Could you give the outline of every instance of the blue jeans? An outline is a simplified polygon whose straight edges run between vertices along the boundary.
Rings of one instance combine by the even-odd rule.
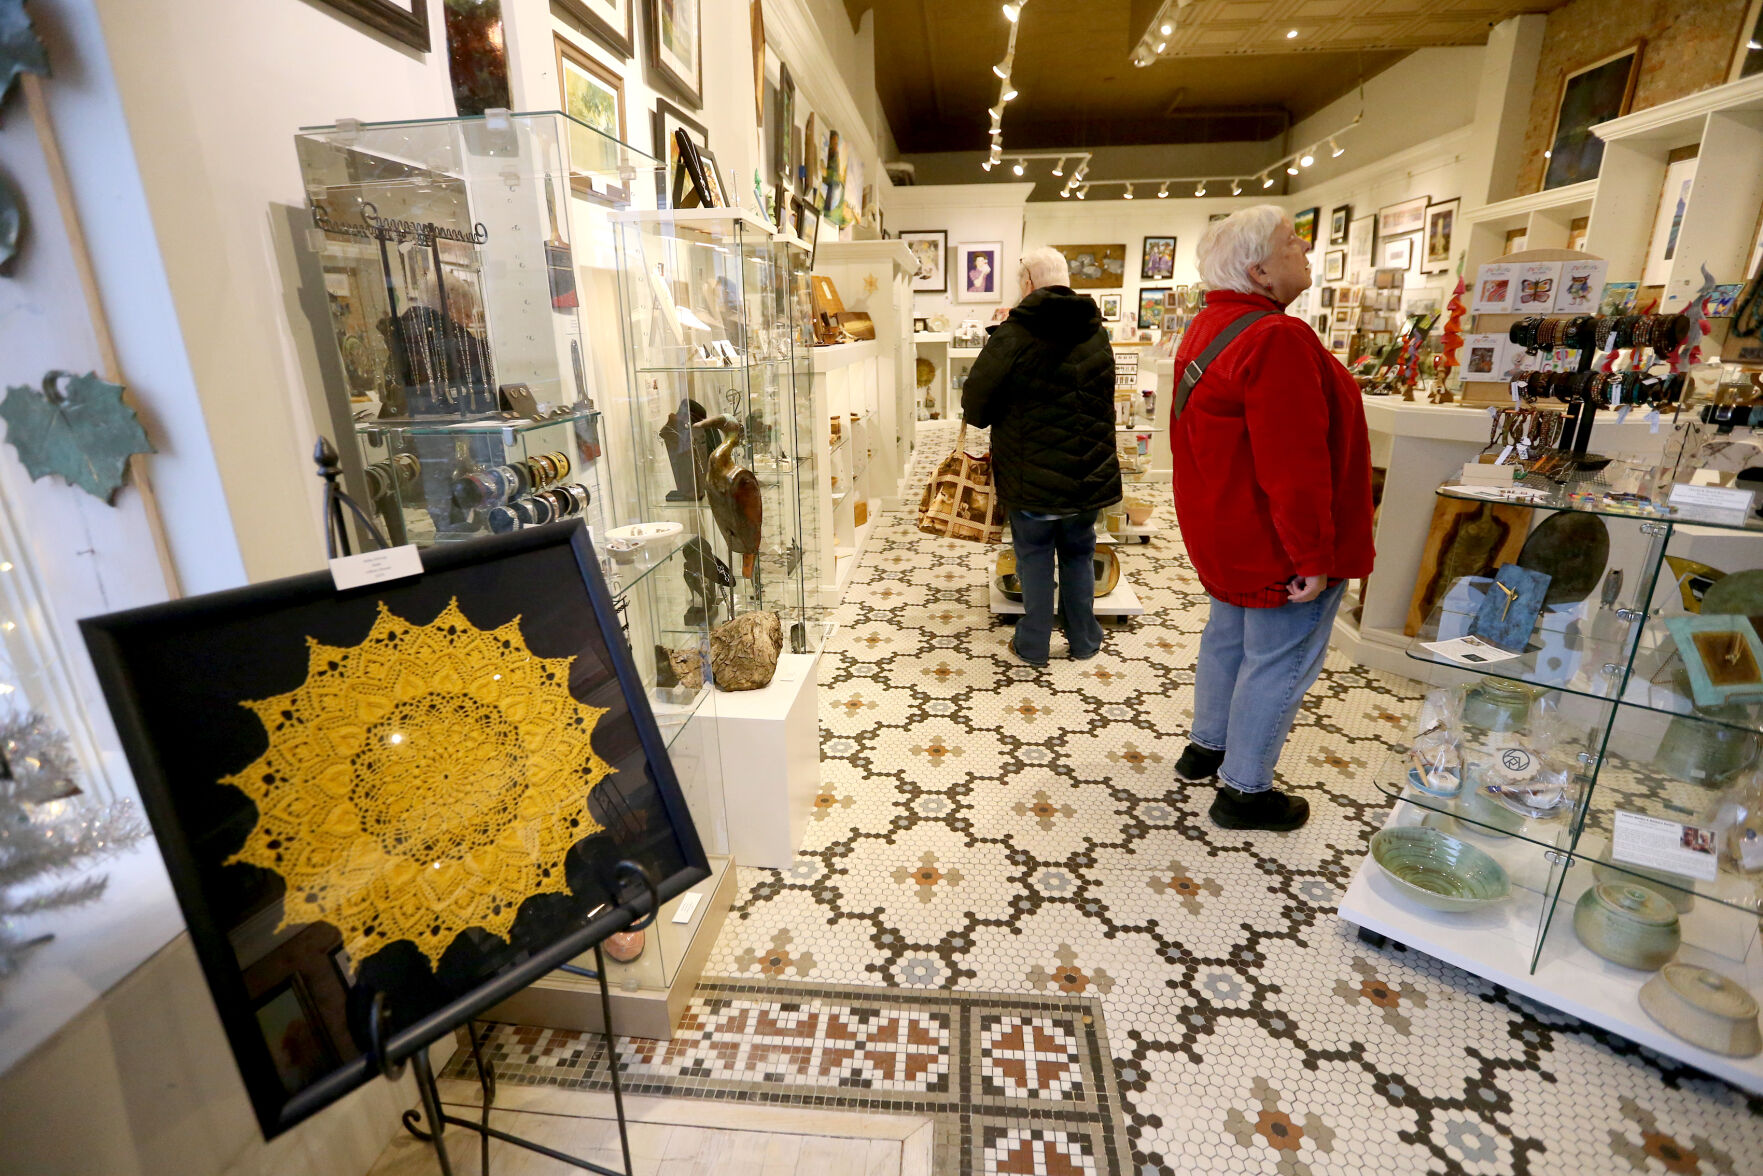
[[[1345,582],[1330,587],[1312,601],[1272,608],[1244,608],[1212,598],[1196,668],[1194,720],[1189,739],[1198,746],[1226,753],[1219,775],[1219,781],[1247,794],[1271,789],[1275,769],[1301,701],[1322,668],[1334,618],[1344,592]]]
[[[1083,512],[1052,520],[1038,519],[1020,510],[1008,511],[1025,613],[1016,626],[1014,640],[1018,653],[1029,662],[1047,661],[1055,613],[1055,555],[1058,569],[1058,610],[1073,658],[1085,658],[1100,650],[1104,633],[1094,614],[1094,564],[1096,511]]]

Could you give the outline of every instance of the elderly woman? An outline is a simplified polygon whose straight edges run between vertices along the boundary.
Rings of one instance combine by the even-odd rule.
[[[1094,615],[1094,524],[1100,509],[1122,499],[1122,484],[1114,433],[1114,370],[1112,349],[1094,300],[1072,291],[1066,258],[1049,247],[1028,252],[1020,262],[1020,300],[1003,323],[995,327],[963,386],[962,407],[968,424],[991,428],[994,482],[1009,518],[1025,612],[1010,642],[1015,656],[1033,666],[1046,665],[1055,617],[1055,561],[1058,569],[1058,604],[1071,658],[1086,659],[1099,653],[1104,635]]]
[[[1367,430],[1359,391],[1346,369],[1327,352],[1310,326],[1282,311],[1311,282],[1308,249],[1285,212],[1272,205],[1243,209],[1209,226],[1198,247],[1198,266],[1209,291],[1176,356],[1175,370],[1183,375],[1172,406],[1175,505],[1187,552],[1211,603],[1196,670],[1194,721],[1175,774],[1191,784],[1218,779],[1210,818],[1225,829],[1292,830],[1306,822],[1308,802],[1273,789],[1275,769],[1302,698],[1320,671],[1345,580],[1367,576],[1373,564],[1371,484]]]

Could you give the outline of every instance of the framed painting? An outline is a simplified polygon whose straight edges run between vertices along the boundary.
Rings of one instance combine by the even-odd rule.
[[[701,0],[647,0],[646,38],[651,69],[694,108],[702,107],[701,13]]]
[[[1312,247],[1316,244],[1316,231],[1317,221],[1320,211],[1319,207],[1313,207],[1296,212],[1293,217],[1294,230],[1299,237]]]
[[[430,49],[427,0],[318,0],[323,4],[424,53]]]
[[[1605,143],[1590,131],[1591,126],[1627,114],[1637,81],[1643,42],[1639,41],[1622,50],[1568,73],[1562,81],[1543,184],[1544,190],[1578,183],[1598,177]]]
[[[1347,245],[1351,215],[1351,205],[1336,206],[1331,212],[1328,243],[1331,246],[1342,246]]]
[[[1325,281],[1336,282],[1343,280],[1345,275],[1346,255],[1345,250],[1332,250],[1325,253],[1323,277]]]
[[[1102,245],[1058,245],[1052,246],[1067,259],[1072,289],[1121,288],[1124,284],[1126,247],[1123,243]]]
[[[1425,195],[1379,208],[1377,216],[1376,232],[1378,240],[1419,231],[1424,227],[1425,214],[1430,198]]]
[[[586,528],[577,520],[422,550],[422,575],[339,592],[328,570],[84,620],[82,632],[247,1094],[266,1139],[281,1133],[435,1041],[647,912],[649,886],[662,903],[710,875],[707,862]]]
[[[1641,278],[1642,286],[1665,285],[1669,279],[1697,170],[1698,160],[1694,155],[1685,158],[1672,160],[1667,164]]]
[[[1411,235],[1385,240],[1380,247],[1379,268],[1383,271],[1406,271],[1412,267],[1414,239]]]
[[[1350,273],[1361,273],[1370,268],[1376,237],[1376,217],[1368,215],[1350,221],[1348,252],[1348,268]]]
[[[1141,274],[1141,279],[1167,281],[1173,278],[1176,238],[1146,236],[1143,240]]]
[[[1001,242],[983,242],[979,243],[962,243],[957,246],[957,273],[960,284],[957,290],[957,302],[996,302],[1002,298],[1002,259],[1003,247]]]
[[[1424,251],[1421,272],[1428,274],[1449,272],[1453,267],[1453,258],[1455,254],[1455,229],[1457,225],[1460,199],[1454,199],[1429,205],[1426,211],[1424,236]]]
[[[1137,325],[1140,330],[1149,329],[1154,330],[1161,327],[1170,291],[1169,287],[1155,287],[1153,288],[1140,288],[1138,296],[1138,312]]]
[[[1121,308],[1122,296],[1118,293],[1097,295],[1097,301],[1101,317],[1105,321],[1118,321],[1121,317]]]
[[[917,267],[912,279],[912,290],[916,293],[943,293],[947,291],[946,257],[947,251],[947,233],[943,230],[903,231],[898,236],[914,257]]]
[[[1727,81],[1736,81],[1763,71],[1763,0],[1751,0],[1736,39],[1736,47]]]
[[[624,61],[632,57],[634,41],[634,0],[552,0],[555,5],[585,32],[614,52]]]
[[[657,96],[655,109],[652,114],[653,153],[656,159],[667,161],[665,175],[670,183],[678,174],[682,164],[676,132],[683,129],[691,141],[701,150],[708,150],[708,136],[704,127],[666,99]]]
[[[626,140],[625,96],[621,76],[560,35],[554,34],[554,40],[560,90],[562,111],[576,120],[612,138],[622,141]]]

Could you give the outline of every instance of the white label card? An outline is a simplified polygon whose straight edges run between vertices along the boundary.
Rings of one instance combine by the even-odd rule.
[[[407,545],[331,559],[329,563],[334,585],[339,592],[364,586],[421,575],[423,569],[416,545]]]
[[[1755,492],[1751,490],[1683,483],[1673,483],[1668,503],[1673,506],[1745,513],[1751,509]]]
[[[702,895],[697,892],[690,892],[681,899],[672,921],[676,924],[685,924],[690,922],[702,899]]]
[[[1467,636],[1462,638],[1426,643],[1422,643],[1422,647],[1447,659],[1465,665],[1481,665],[1516,658],[1520,653],[1506,651],[1475,636]]]
[[[1611,861],[1649,867],[1705,881],[1715,881],[1718,873],[1717,835],[1714,830],[1618,810],[1614,814],[1614,823],[1611,850]]]

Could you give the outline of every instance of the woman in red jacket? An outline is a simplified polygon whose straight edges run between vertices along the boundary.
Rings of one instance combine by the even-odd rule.
[[[1189,744],[1174,769],[1180,779],[1196,783],[1218,778],[1210,817],[1224,828],[1288,830],[1301,826],[1309,814],[1306,800],[1273,789],[1276,765],[1303,696],[1319,673],[1346,579],[1366,577],[1373,565],[1368,437],[1360,394],[1352,378],[1305,323],[1282,312],[1311,282],[1307,248],[1286,212],[1258,205],[1211,224],[1198,245],[1198,267],[1210,292],[1184,338],[1174,368],[1181,374],[1198,360],[1204,368],[1172,426],[1175,504],[1185,546],[1199,579],[1212,599],[1196,670],[1194,717]]]

